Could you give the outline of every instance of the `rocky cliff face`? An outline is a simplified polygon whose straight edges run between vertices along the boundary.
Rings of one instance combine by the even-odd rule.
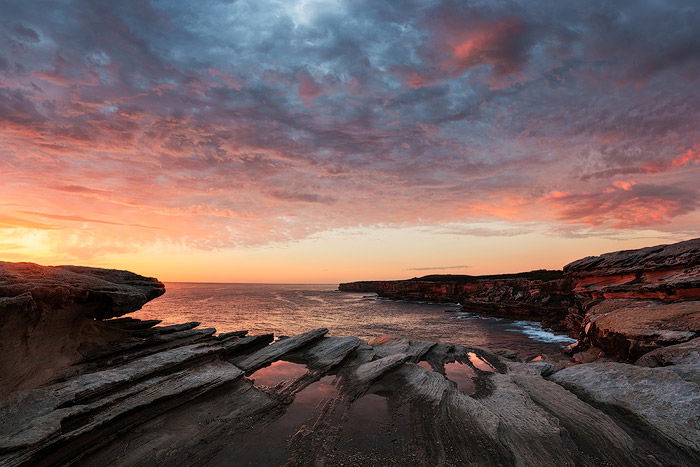
[[[573,304],[573,297],[570,292],[570,283],[565,279],[547,281],[524,279],[503,279],[501,280],[481,280],[472,284],[466,284],[460,288],[460,302],[463,306],[463,310],[484,314],[522,319],[539,320],[543,326],[565,333],[577,325],[568,322],[568,310]]]
[[[565,266],[564,271],[573,284],[573,290],[577,297],[578,312],[582,317],[581,334],[578,345],[572,350],[589,352],[578,356],[584,359],[603,356],[625,361],[633,361],[650,351],[661,347],[683,343],[700,336],[700,238],[674,244],[611,253],[582,259]]]
[[[343,283],[339,284],[339,291],[361,293],[378,293],[381,289],[382,285],[382,281],[356,281],[358,282]]]
[[[581,259],[564,266],[564,274],[575,282],[574,292],[588,299],[604,298],[609,299],[633,299],[686,300],[700,300],[700,238],[674,244],[621,251]]]
[[[163,284],[155,279],[144,277],[125,271],[69,266],[45,267],[30,263],[14,263],[0,262],[0,361],[0,373],[3,377],[0,383],[0,396],[10,390],[35,385],[69,374],[74,371],[70,366],[93,349],[124,337],[121,331],[107,326],[100,320],[125,314],[139,309],[148,301],[163,294],[165,290]]]
[[[578,333],[578,322],[571,322],[567,312],[574,302],[570,283],[560,271],[534,271],[529,273],[488,276],[428,276],[416,279],[395,281],[365,281],[340,284],[339,291],[376,293],[381,297],[399,300],[424,301],[439,303],[459,303],[463,305],[463,310],[482,314],[541,321],[544,326],[565,332],[569,331]]]

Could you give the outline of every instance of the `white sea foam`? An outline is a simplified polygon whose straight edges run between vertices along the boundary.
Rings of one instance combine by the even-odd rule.
[[[525,334],[530,338],[541,342],[552,343],[572,343],[577,341],[569,336],[556,334],[546,330],[537,322],[525,321],[517,321],[512,324],[518,329],[512,329],[513,332],[521,332]]]

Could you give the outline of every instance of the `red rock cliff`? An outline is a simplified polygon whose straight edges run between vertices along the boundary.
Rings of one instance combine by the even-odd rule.
[[[552,271],[540,270],[525,273],[484,276],[450,275],[435,275],[406,280],[392,281],[365,281],[340,284],[338,290],[352,292],[375,292],[381,297],[400,300],[425,301],[440,303],[462,303],[464,311],[524,319],[539,320],[547,327],[563,331],[573,329],[578,332],[577,325],[568,322],[568,309],[574,304],[568,280],[564,279],[561,271]]]
[[[700,336],[700,238],[679,243],[604,254],[599,256],[583,258],[564,267],[565,274],[572,282],[582,320],[582,330],[578,344],[574,350],[588,352],[578,354],[578,358],[584,361],[601,355],[622,360],[635,360],[647,352],[661,347],[683,343]]]

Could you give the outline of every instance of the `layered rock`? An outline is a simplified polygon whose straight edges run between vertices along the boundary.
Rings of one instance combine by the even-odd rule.
[[[588,298],[625,299],[696,300],[700,300],[700,238],[673,244],[621,251],[581,259],[564,266],[564,274],[575,281],[574,292]]]
[[[578,299],[578,313],[582,316],[581,335],[574,352],[591,349],[599,355],[623,361],[634,361],[646,353],[661,347],[682,343],[700,336],[700,238],[674,244],[611,253],[582,259],[565,266],[564,271],[573,284],[573,290]]]
[[[690,365],[682,365],[663,368],[646,368],[627,364],[610,362],[586,364],[568,368],[553,374],[551,380],[570,390],[580,398],[617,416],[620,425],[628,430],[636,430],[643,426],[645,434],[644,446],[664,454],[668,465],[688,465],[690,459],[695,466],[700,460],[700,387],[697,380],[700,375],[700,361]]]
[[[371,345],[354,338],[324,337],[325,328],[267,344],[249,345],[254,336],[209,337],[195,344],[177,347],[35,389],[16,392],[0,403],[0,466],[71,464],[128,466],[137,465],[227,465],[234,458],[239,465],[502,465],[547,466],[572,465],[696,465],[700,458],[698,415],[700,392],[691,380],[700,376],[697,365],[685,365],[685,372],[620,364],[608,367],[598,364],[580,365],[549,373],[542,362],[529,364],[504,360],[486,349],[442,343],[416,342],[397,336],[378,337]],[[248,362],[253,369],[264,362],[272,365],[245,374],[240,362]],[[462,380],[471,379],[473,390],[466,390]],[[236,345],[247,338],[248,345]]]
[[[636,365],[651,367],[692,364],[697,364],[700,360],[700,338],[696,338],[682,343],[659,348],[646,353],[635,362]]]
[[[543,326],[559,331],[567,332],[576,325],[571,325],[567,318],[569,309],[574,303],[573,297],[570,292],[569,282],[565,279],[552,280],[548,281],[516,278],[517,279],[483,280],[462,286],[460,292],[460,301],[463,311],[475,312],[482,314],[540,321]]]
[[[463,305],[463,311],[521,319],[540,320],[544,326],[565,332],[577,326],[568,322],[567,314],[574,301],[569,282],[564,278],[561,271],[540,270],[526,273],[483,276],[451,275],[435,275],[406,280],[392,281],[364,281],[339,284],[339,290],[350,292],[372,292],[381,297],[398,300],[423,301],[438,303],[459,303]]]
[[[107,326],[100,320],[122,315],[140,309],[147,301],[164,294],[164,285],[155,279],[143,277],[126,271],[111,270],[71,266],[45,267],[30,263],[0,263],[0,371],[3,377],[0,383],[0,396],[13,389],[40,384],[73,373],[71,365],[93,350],[110,342],[122,340],[126,335],[121,329]]]

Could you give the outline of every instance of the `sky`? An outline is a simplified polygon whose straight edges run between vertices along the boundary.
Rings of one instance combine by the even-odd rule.
[[[700,3],[695,0],[498,0],[478,1],[296,0],[168,1],[4,0],[0,5],[0,260],[120,268],[170,281],[331,283],[365,279],[398,279],[434,273],[483,274],[559,267],[584,256],[700,237],[700,92]]]

